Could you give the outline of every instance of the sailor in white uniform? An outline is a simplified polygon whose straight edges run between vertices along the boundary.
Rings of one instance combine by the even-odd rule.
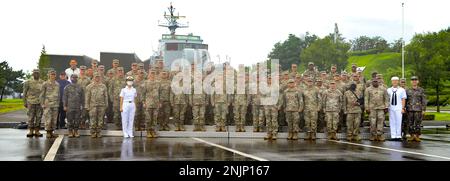
[[[136,109],[135,100],[137,96],[136,90],[133,86],[133,83],[134,79],[131,75],[126,78],[126,87],[121,90],[120,95],[120,108],[122,120],[122,124],[123,136],[133,138],[133,125],[135,114]]]
[[[402,115],[405,111],[405,102],[407,97],[405,89],[404,89],[398,85],[399,83],[399,77],[391,77],[392,87],[388,88],[387,92],[389,96],[389,120],[391,135],[391,139],[395,141],[400,141],[401,139],[401,131]]]

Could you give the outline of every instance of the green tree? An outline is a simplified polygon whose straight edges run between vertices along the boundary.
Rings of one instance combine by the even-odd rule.
[[[10,67],[6,61],[2,61],[4,62],[0,62],[0,103],[3,99],[3,96],[14,92],[22,92],[22,89],[23,79],[25,75],[22,70],[16,71],[15,71]]]
[[[439,96],[440,96],[443,89],[443,81],[449,80],[450,74],[450,28],[445,29],[438,32],[432,32],[421,34],[416,34],[411,41],[406,47],[406,61],[412,65],[414,71],[413,73],[418,76],[421,81],[422,87],[433,89],[436,97],[436,101],[437,111],[440,112]]]
[[[38,63],[38,67],[41,73],[41,79],[46,80],[47,78],[47,74],[48,70],[50,67],[50,61],[49,57],[48,57],[46,52],[45,45],[43,45],[41,52],[41,54]]]
[[[347,63],[348,55],[348,51],[350,48],[350,44],[343,41],[338,41],[334,44],[334,38],[330,36],[325,37],[317,40],[304,50],[300,57],[303,61],[306,67],[307,62],[314,62],[315,65],[323,69],[325,69],[333,64],[337,65],[339,69],[344,69]]]

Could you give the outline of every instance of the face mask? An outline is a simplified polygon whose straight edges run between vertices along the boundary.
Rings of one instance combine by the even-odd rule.
[[[133,82],[131,81],[127,81],[127,85],[130,86],[134,85],[133,84]]]

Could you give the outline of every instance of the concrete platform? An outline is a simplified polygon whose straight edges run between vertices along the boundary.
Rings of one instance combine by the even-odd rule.
[[[233,161],[317,161],[321,160],[334,161],[398,161],[419,160],[450,161],[450,144],[448,140],[450,135],[439,135],[433,136],[437,141],[425,140],[420,143],[396,142],[392,141],[380,142],[363,141],[358,143],[342,141],[328,141],[324,139],[320,139],[314,142],[301,140],[295,141],[289,141],[285,139],[279,139],[275,141],[267,141],[257,138],[240,138],[228,137],[222,138],[202,137],[164,137],[150,140],[145,137],[125,138],[117,136],[108,136],[101,138],[92,138],[85,136],[78,138],[71,138],[61,135],[58,139],[35,138],[25,138],[26,130],[12,129],[0,129],[0,160],[41,160],[58,161],[75,160],[79,161],[90,160],[145,160],[149,161],[156,160],[210,161],[214,160]]]

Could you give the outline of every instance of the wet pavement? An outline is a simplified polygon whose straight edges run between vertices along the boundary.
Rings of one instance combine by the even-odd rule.
[[[0,132],[0,160],[43,160],[54,143],[59,142],[55,154],[54,161],[73,160],[138,160],[151,161],[155,160],[170,161],[195,161],[199,160],[250,161],[254,160],[293,161],[317,161],[321,160],[334,161],[396,161],[419,160],[450,160],[450,144],[448,140],[449,136],[443,135],[435,136],[436,140],[425,140],[420,143],[408,143],[388,141],[384,142],[376,142],[364,141],[357,143],[349,143],[345,141],[327,141],[323,139],[312,142],[302,140],[296,141],[290,141],[283,139],[269,142],[261,139],[241,138],[166,138],[148,139],[144,137],[126,138],[115,136],[111,136],[95,139],[85,136],[78,139],[65,137],[59,140],[40,138],[25,138],[26,130],[3,128]],[[442,138],[441,142],[438,138]]]

